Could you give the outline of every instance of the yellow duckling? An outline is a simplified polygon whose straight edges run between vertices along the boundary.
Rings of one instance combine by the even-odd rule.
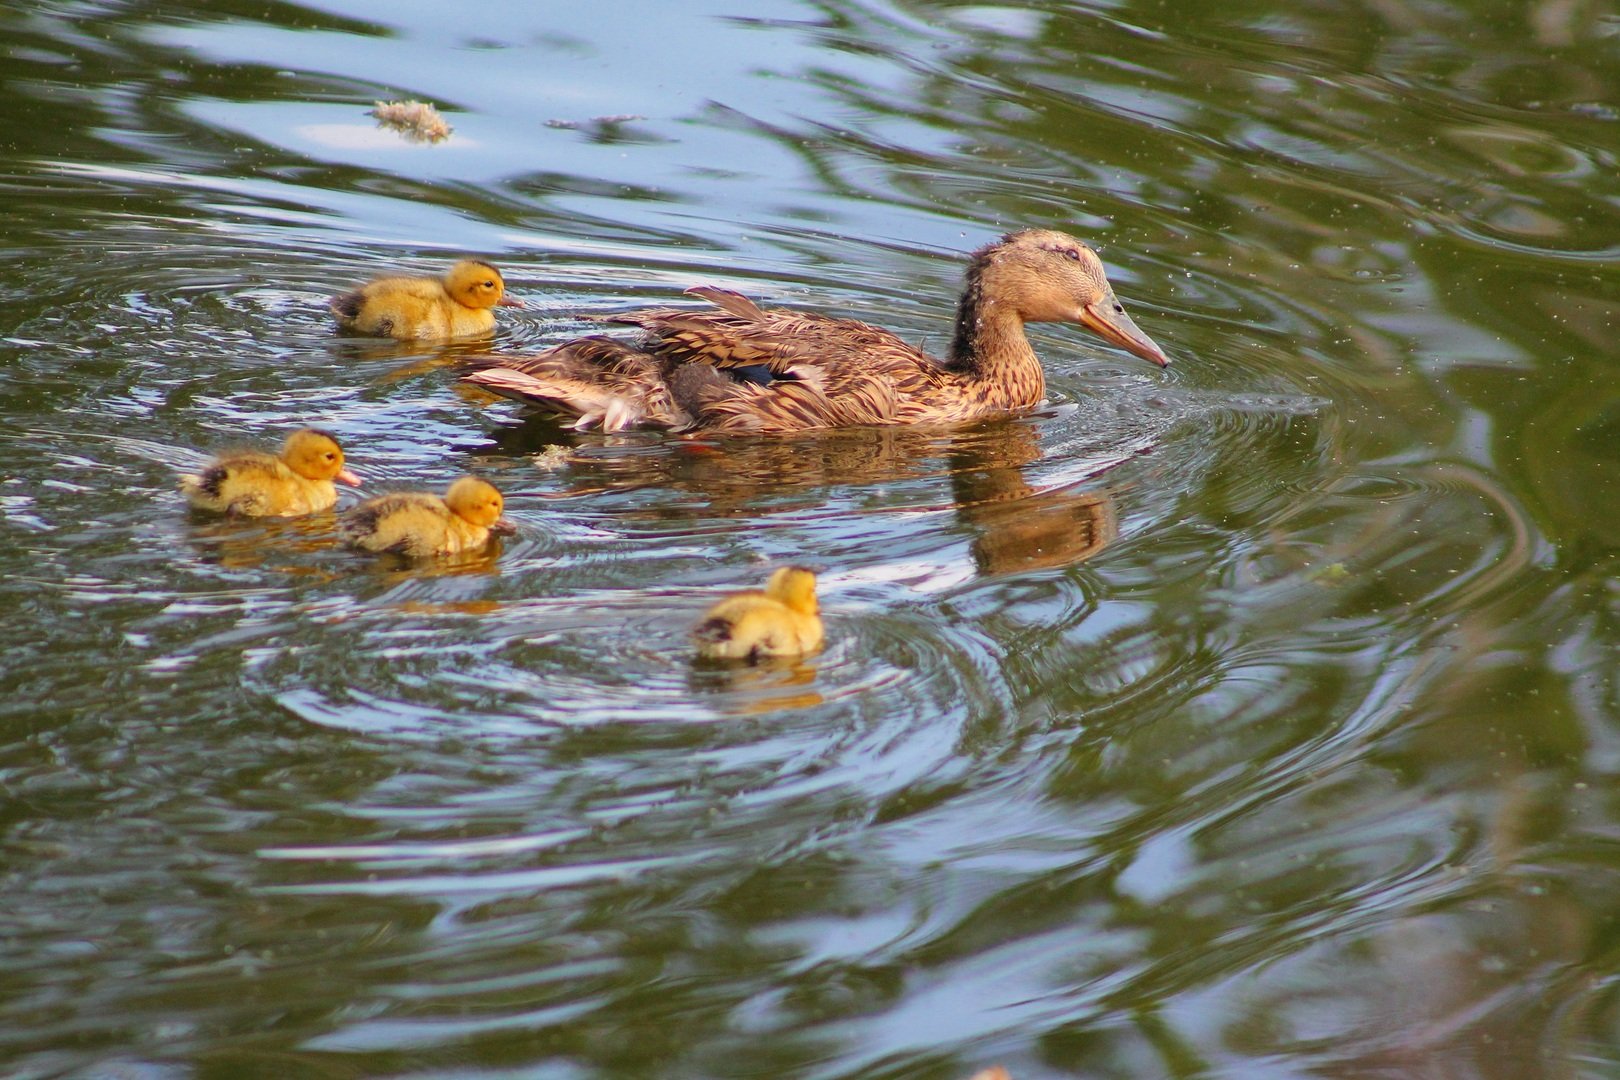
[[[305,428],[288,435],[280,456],[254,451],[231,452],[214,459],[200,473],[181,476],[180,490],[195,508],[244,516],[297,516],[328,509],[336,502],[335,481],[358,486],[359,479],[344,467],[344,453],[333,435],[317,429]]]
[[[492,307],[523,307],[520,300],[506,296],[503,275],[489,262],[462,259],[441,278],[419,277],[383,277],[331,300],[329,306],[341,328],[371,336],[401,339],[439,339],[477,336],[491,333],[496,323]]]
[[[515,534],[515,525],[503,518],[504,498],[494,486],[478,477],[463,476],[450,485],[444,497],[422,492],[394,493],[371,498],[343,515],[338,526],[348,543],[371,552],[390,552],[413,557],[455,554],[482,548],[493,534]]]
[[[712,659],[745,659],[753,661],[761,657],[802,655],[820,650],[824,637],[815,590],[816,574],[795,566],[774,570],[763,591],[751,590],[730,595],[710,608],[692,632],[700,656]]]

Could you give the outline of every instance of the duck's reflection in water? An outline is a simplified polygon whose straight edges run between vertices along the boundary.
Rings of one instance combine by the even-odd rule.
[[[338,530],[335,515],[329,511],[296,518],[243,519],[193,512],[188,539],[202,561],[229,569],[265,568],[293,575],[308,575],[328,580],[359,573],[387,584],[414,579],[500,574],[501,537],[492,537],[482,548],[454,555],[434,557],[412,557],[390,552],[378,554],[355,552],[346,545]],[[338,555],[315,563],[307,561],[313,555]]]
[[[327,345],[334,357],[352,364],[391,364],[387,368],[376,370],[368,377],[375,383],[385,385],[410,379],[442,369],[452,367],[489,349],[489,342],[485,340],[455,342],[403,341],[386,338],[334,336]]]
[[[1072,565],[1093,557],[1118,536],[1118,520],[1114,500],[1107,491],[1079,490],[1075,484],[1041,490],[1029,484],[1022,467],[1040,457],[1033,430],[1026,425],[1006,425],[987,454],[985,442],[965,444],[948,452],[951,482],[958,519],[977,533],[969,544],[979,574],[996,575]]]
[[[665,436],[642,434],[581,438],[554,424],[537,422],[496,432],[496,453],[538,457],[548,470],[567,467],[565,498],[655,488],[672,489],[688,496],[624,509],[622,519],[687,523],[755,511],[782,512],[823,506],[828,488],[846,488],[841,497],[856,514],[933,509],[917,503],[931,491],[930,479],[947,478],[955,517],[973,533],[970,546],[977,573],[990,575],[1059,567],[1090,559],[1118,536],[1118,519],[1111,493],[1096,489],[1095,476],[1121,458],[1106,457],[1058,484],[1036,487],[1024,470],[1042,457],[1037,428],[1026,421],[1000,421],[967,429],[863,428],[795,436],[693,440],[671,444]],[[910,490],[895,492],[892,486],[910,481]]]
[[[785,710],[808,708],[823,703],[825,696],[812,688],[819,667],[816,658],[765,656],[750,660],[719,660],[699,658],[692,664],[687,685],[696,694],[724,694],[726,701],[723,711],[731,715],[754,716]]]
[[[188,515],[190,520],[187,539],[202,561],[229,569],[270,568],[286,573],[331,578],[333,574],[329,566],[310,565],[297,559],[336,547],[335,514],[329,510],[299,517],[242,518],[192,510]]]
[[[1112,493],[1099,487],[1097,475],[1125,455],[1043,462],[1039,428],[1032,422],[1000,422],[957,431],[885,428],[832,432],[814,436],[676,441],[654,434],[578,437],[553,425],[535,424],[499,432],[497,446],[502,453],[541,458],[537,464],[564,492],[549,498],[612,517],[608,530],[639,534],[645,543],[685,544],[695,535],[744,529],[750,520],[766,524],[775,534],[765,542],[780,550],[804,529],[825,535],[828,516],[851,523],[834,530],[827,543],[770,559],[780,565],[801,561],[823,571],[835,588],[826,610],[831,651],[803,659],[693,663],[687,685],[726,712],[757,714],[818,705],[866,671],[860,641],[883,640],[886,632],[863,626],[858,610],[839,611],[838,592],[891,591],[900,583],[915,594],[959,587],[967,579],[1062,569],[1094,557],[1119,535],[1119,519]]]

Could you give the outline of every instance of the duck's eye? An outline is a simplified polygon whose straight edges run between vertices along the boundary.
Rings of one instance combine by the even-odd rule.
[[[334,460],[336,456],[335,452],[329,452],[324,453],[325,460]]]
[[[486,280],[483,284],[485,288],[489,288],[491,289],[495,287],[495,284],[493,280]]]
[[[1065,257],[1073,261],[1080,261],[1081,256],[1078,250],[1074,249],[1065,249],[1063,253]]]
[[[1114,311],[1117,313],[1123,314],[1124,312],[1123,306],[1117,302],[1114,305]]]

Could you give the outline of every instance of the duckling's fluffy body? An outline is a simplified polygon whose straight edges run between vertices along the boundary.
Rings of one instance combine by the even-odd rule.
[[[730,595],[711,606],[692,632],[699,654],[705,658],[754,660],[768,656],[792,656],[812,653],[819,649],[825,639],[815,591],[816,576],[810,570],[786,566],[773,572],[763,591],[751,590]]]
[[[342,516],[338,526],[348,543],[371,552],[390,552],[413,557],[448,555],[480,549],[486,545],[492,533],[511,534],[516,528],[502,517],[504,501],[500,492],[490,483],[469,475],[454,482],[443,496],[420,492],[393,493],[372,498]]]
[[[603,321],[638,325],[646,334],[637,346],[602,336],[583,337],[529,357],[488,359],[464,378],[498,393],[574,418],[575,428],[611,431],[640,426],[722,433],[779,433],[821,428],[900,424],[954,424],[1030,410],[1045,398],[1043,369],[1024,333],[1026,322],[1078,322],[1111,343],[1161,365],[1168,362],[1163,352],[1139,330],[1116,299],[1095,252],[1061,232],[1033,230],[1008,235],[971,256],[948,355],[938,360],[877,326],[812,313],[762,308],[731,290],[710,287],[689,289],[718,310],[663,308],[603,317]]]
[[[378,278],[360,288],[332,299],[328,305],[342,328],[370,336],[400,339],[444,339],[485,335],[493,332],[495,321],[493,306],[522,307],[521,301],[505,296],[504,280],[494,265],[478,260],[464,260],[455,264],[442,278],[397,276]]]
[[[353,485],[360,481],[344,467],[344,453],[333,435],[313,428],[296,431],[287,438],[280,456],[254,451],[236,451],[219,456],[198,473],[182,475],[179,488],[193,506],[199,509],[243,516],[298,516],[328,509],[337,501],[334,480]]]

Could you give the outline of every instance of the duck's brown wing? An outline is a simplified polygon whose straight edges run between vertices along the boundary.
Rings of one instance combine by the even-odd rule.
[[[732,378],[718,368],[700,364],[689,364],[679,368],[671,380],[673,396],[696,418],[695,426],[704,430],[734,433],[777,433],[818,429],[893,424],[902,412],[894,381],[879,374],[848,370],[833,374],[811,369],[763,383]]]
[[[718,287],[700,286],[685,291],[713,303],[719,311],[667,308],[647,309],[600,317],[600,321],[640,326],[649,336],[643,348],[673,364],[701,363],[719,368],[765,367],[774,375],[790,375],[806,367],[824,370],[830,375],[843,371],[879,374],[897,369],[938,367],[938,362],[890,332],[863,322],[777,308],[763,309],[739,293]]]
[[[716,310],[658,308],[597,317],[596,321],[633,325],[644,329],[647,338],[638,348],[602,336],[577,339],[526,359],[492,359],[463,378],[500,394],[577,417],[575,427],[614,430],[640,425],[738,432],[776,432],[914,422],[929,418],[921,404],[934,386],[951,378],[940,363],[889,332],[862,322],[782,309],[764,309],[731,290],[702,286],[688,292],[714,303]]]
[[[462,379],[504,396],[576,417],[574,426],[581,431],[597,427],[605,431],[618,431],[643,424],[680,429],[691,425],[691,417],[676,403],[665,380],[663,363],[648,352],[606,337],[594,336],[571,341],[527,358],[487,358],[471,362],[478,367]]]

